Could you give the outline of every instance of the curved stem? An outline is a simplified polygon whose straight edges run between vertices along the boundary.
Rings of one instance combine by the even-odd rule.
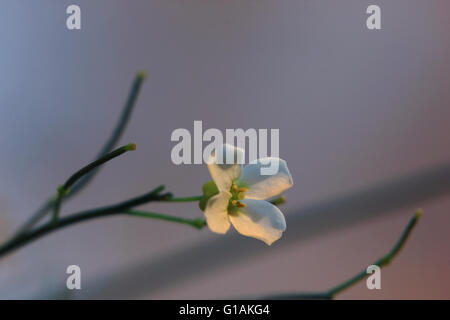
[[[111,151],[120,139],[129,121],[143,83],[146,77],[146,73],[141,71],[136,74],[134,81],[132,85],[121,115],[112,133],[98,154],[97,158],[99,158]],[[55,197],[52,197],[40,206],[40,207],[19,229],[15,234],[15,237],[18,237],[38,223],[54,206]],[[77,193],[87,185],[98,171],[98,167],[86,175],[75,184],[70,193],[66,198],[69,198]]]
[[[147,76],[144,71],[138,71],[135,76],[122,112],[116,125],[111,135],[106,142],[96,157],[99,158],[105,155],[110,152],[116,146],[123,134],[126,128],[136,104],[137,100],[143,84]],[[98,169],[92,171],[88,174],[75,185],[72,189],[71,194],[72,196],[79,191],[91,181],[94,176],[98,171]]]
[[[186,224],[198,229],[202,229],[206,224],[205,220],[201,218],[195,219],[189,219],[173,216],[157,213],[145,211],[129,209],[123,212],[129,215],[141,217],[155,219],[163,220],[177,223]]]
[[[394,246],[389,253],[375,261],[373,264],[381,268],[382,267],[388,265],[395,256],[399,253],[401,249],[404,245],[420,217],[422,216],[422,210],[417,210],[413,217],[411,219],[398,240]],[[358,274],[346,281],[336,286],[328,291],[329,296],[332,298],[337,294],[341,292],[355,284],[359,281],[363,279],[368,275],[365,269]]]
[[[70,193],[70,189],[77,181],[90,172],[105,163],[129,151],[132,151],[136,149],[136,144],[130,143],[109,153],[90,163],[79,170],[72,175],[62,186],[58,187],[58,194],[54,203],[53,219],[53,223],[57,223],[60,208],[62,199]]]
[[[339,293],[347,289],[368,276],[365,268],[359,273],[351,278],[336,286],[327,291],[314,293],[297,293],[287,294],[265,297],[265,299],[287,299],[291,300],[304,299],[332,299]],[[394,246],[388,253],[374,262],[373,265],[377,265],[380,268],[389,264],[392,260],[400,251],[408,239],[413,229],[424,212],[420,209],[415,212],[414,217],[412,217]]]
[[[63,186],[63,190],[67,191],[81,178],[96,168],[105,163],[129,151],[136,150],[136,144],[130,143],[126,145],[116,149],[108,153],[96,160],[90,163],[76,172],[67,180]]]

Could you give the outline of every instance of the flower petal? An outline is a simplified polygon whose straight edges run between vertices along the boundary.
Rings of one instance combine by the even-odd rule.
[[[231,194],[228,192],[220,192],[220,193],[210,198],[206,204],[205,213],[207,224],[210,230],[217,233],[224,234],[227,232],[230,226],[230,223],[227,210],[228,208],[229,199],[231,198]]]
[[[275,196],[279,194],[293,186],[293,179],[288,169],[286,161],[276,158],[270,157],[272,158],[262,158],[250,163],[243,168],[240,180],[245,182],[249,190],[245,193],[246,198],[262,200]],[[278,160],[278,171],[272,175],[261,175],[261,169],[268,168],[269,164],[275,164]]]
[[[242,201],[247,207],[241,208],[234,214],[230,214],[230,218],[231,222],[238,232],[243,235],[255,238],[263,241],[268,245],[270,245],[281,237],[286,228],[286,224],[284,216],[278,208],[267,201],[261,200],[246,199]]]
[[[244,160],[244,151],[241,149],[228,144],[225,144],[218,148],[218,154],[213,153],[208,160],[208,168],[212,178],[220,191],[229,191],[233,181],[238,178],[239,178],[241,174],[242,164]]]

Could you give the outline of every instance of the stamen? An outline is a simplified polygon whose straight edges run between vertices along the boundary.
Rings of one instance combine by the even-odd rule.
[[[238,187],[234,184],[233,183],[232,187],[231,187],[234,192],[237,192],[238,191]]]
[[[245,196],[244,192],[239,192],[237,196],[237,198],[240,200],[242,200],[246,197]]]
[[[246,207],[246,204],[241,202],[237,202],[237,207],[240,208]]]
[[[248,188],[242,187],[237,190],[240,192],[247,192],[248,190]]]
[[[238,206],[238,203],[240,203],[236,200],[232,200],[231,202],[233,206]]]

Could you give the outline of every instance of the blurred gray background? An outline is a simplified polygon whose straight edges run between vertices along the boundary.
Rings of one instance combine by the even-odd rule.
[[[139,150],[108,163],[90,186],[63,207],[63,214],[112,203],[146,192],[161,183],[178,196],[197,195],[209,175],[205,165],[174,166],[170,159],[172,130],[179,128],[193,129],[193,120],[202,120],[205,128],[280,128],[280,156],[287,160],[296,185],[286,193],[287,235],[270,247],[232,233],[222,236],[170,223],[129,217],[116,217],[88,222],[52,234],[0,260],[0,298],[225,298],[281,292],[323,290],[341,282],[373,262],[391,248],[416,207],[422,207],[426,213],[405,248],[392,265],[382,270],[382,290],[369,291],[364,282],[337,297],[347,299],[450,298],[450,192],[440,192],[431,198],[407,197],[407,204],[335,230],[332,224],[346,213],[337,210],[320,221],[330,229],[315,236],[313,227],[303,226],[312,235],[293,241],[296,210],[403,176],[449,164],[450,70],[449,1],[363,1],[247,0],[243,1],[51,0],[2,0],[0,4],[0,187],[0,240],[6,239],[72,173],[93,158],[108,137],[118,117],[136,71],[144,68],[149,75],[122,143],[136,142]],[[196,204],[147,205],[142,208],[193,218],[203,215]],[[67,265],[78,264],[82,271],[82,290],[74,294],[64,290]],[[82,28],[79,32],[66,30],[66,8],[70,4],[81,5]],[[372,3],[381,6],[382,31],[369,31],[366,27],[366,7]],[[357,213],[364,218],[366,209]]]

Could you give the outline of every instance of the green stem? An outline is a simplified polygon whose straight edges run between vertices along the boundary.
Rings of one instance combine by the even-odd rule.
[[[58,218],[62,199],[70,193],[70,188],[81,178],[96,168],[105,163],[129,151],[132,151],[136,149],[136,144],[130,143],[126,145],[116,149],[109,153],[90,163],[76,172],[62,185],[58,187],[58,193],[54,204],[53,219],[53,223],[57,223]]]
[[[63,190],[70,190],[71,186],[76,182],[82,177],[99,166],[123,154],[127,152],[136,150],[136,144],[130,143],[126,145],[116,149],[110,152],[96,160],[90,163],[75,173],[67,180],[63,186]]]
[[[336,286],[327,291],[314,293],[297,293],[280,295],[265,297],[265,299],[287,299],[291,300],[302,299],[332,299],[339,293],[354,285],[368,276],[365,268],[359,273],[351,278]],[[388,253],[374,262],[373,265],[377,265],[380,268],[389,264],[392,260],[400,251],[408,239],[413,229],[424,212],[419,209],[415,213],[404,230],[394,246]]]
[[[112,133],[98,154],[96,158],[99,158],[111,151],[120,139],[128,123],[137,101],[137,99],[143,83],[146,78],[146,73],[140,70],[136,75],[123,109],[118,121]],[[40,206],[40,207],[19,229],[15,234],[15,237],[19,237],[23,233],[30,229],[46,216],[49,211],[54,207],[55,198],[52,197]],[[71,190],[70,194],[63,198],[66,199],[73,196],[85,187],[92,179],[98,171],[97,168],[86,175],[75,184]]]
[[[422,210],[417,210],[414,215],[411,219],[398,240],[394,246],[389,253],[375,261],[373,264],[381,268],[382,267],[388,265],[395,256],[399,253],[401,249],[404,245],[409,237],[413,229],[422,215]],[[368,275],[365,269],[358,274],[343,283],[336,286],[328,291],[329,296],[332,298],[337,294],[347,289],[366,277]]]
[[[177,223],[186,224],[198,229],[202,229],[206,224],[205,220],[201,218],[195,219],[189,219],[173,216],[158,213],[129,209],[123,212],[129,215],[141,217],[155,219],[163,220]]]
[[[202,196],[194,196],[190,197],[180,197],[174,198],[176,197],[166,200],[168,202],[191,202],[200,201],[202,198]]]
[[[61,185],[59,188],[58,186],[57,192],[58,192],[53,204],[53,208],[52,223],[55,224],[58,222],[59,213],[61,205],[61,202],[65,193]]]
[[[54,224],[52,220],[30,231],[28,231],[17,237],[15,237],[0,246],[0,257],[13,251],[47,234],[73,224],[91,219],[119,214],[132,207],[155,201],[165,201],[173,196],[171,193],[159,194],[164,188],[164,186],[159,186],[150,192],[123,202],[108,206],[88,210],[72,214],[68,216],[59,219],[58,224]]]

